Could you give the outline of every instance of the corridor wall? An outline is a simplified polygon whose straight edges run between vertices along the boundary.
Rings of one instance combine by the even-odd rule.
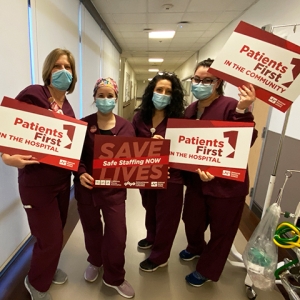
[[[2,14],[0,20],[0,28],[1,44],[0,53],[1,57],[0,82],[1,101],[3,96],[14,98],[23,89],[32,83],[43,84],[42,77],[42,70],[44,59],[53,48],[65,48],[71,51],[75,57],[78,81],[74,92],[67,96],[75,112],[77,118],[96,112],[95,106],[92,105],[92,91],[96,80],[101,76],[111,76],[118,80],[120,55],[92,17],[79,0],[66,0],[62,1],[52,0],[43,1],[35,0],[3,0],[1,4]],[[19,198],[17,183],[17,169],[7,166],[0,161],[0,251],[0,273],[28,238],[30,234],[26,215]],[[29,39],[29,33],[30,23],[32,27],[32,40]],[[30,40],[32,45],[32,64],[30,58]],[[107,51],[111,57],[106,56]]]

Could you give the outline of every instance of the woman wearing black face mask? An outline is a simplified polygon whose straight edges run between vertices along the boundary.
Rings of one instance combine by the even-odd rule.
[[[192,285],[198,287],[209,281],[218,281],[223,269],[232,244],[238,228],[242,213],[246,196],[249,188],[249,178],[247,174],[244,182],[240,182],[221,178],[215,178],[210,173],[202,171],[199,168],[196,173],[188,172],[184,172],[185,182],[187,187],[185,197],[183,213],[183,218],[188,244],[186,249],[181,251],[179,255],[182,260],[189,261],[195,258],[199,258],[196,268],[196,271],[186,276],[186,281]],[[191,119],[212,120],[246,122],[253,122],[254,118],[251,112],[247,112],[247,108],[255,101],[255,91],[252,85],[248,88],[245,86],[239,89],[240,97],[239,101],[223,95],[223,81],[207,71],[214,60],[208,59],[199,63],[196,67],[194,75],[192,78],[192,93],[199,100],[194,102],[186,109],[185,117]],[[210,241],[206,244],[204,238],[204,234],[209,224],[211,235]],[[257,132],[254,128],[251,146],[257,137]]]
[[[19,177],[18,177],[20,197],[26,211],[31,232],[36,238],[29,272],[25,279],[25,285],[33,300],[38,299],[50,300],[51,296],[47,291],[52,283],[63,284],[67,279],[67,275],[62,271],[57,268],[63,241],[63,229],[66,221],[70,196],[70,184],[71,172],[68,170],[44,164],[38,162],[32,155],[13,155],[3,154],[2,159],[5,164],[19,168]],[[66,97],[66,93],[72,93],[74,89],[77,80],[74,56],[67,50],[58,48],[53,50],[46,58],[43,67],[42,77],[45,85],[30,85],[20,92],[16,97],[16,99],[75,118],[73,110]]]

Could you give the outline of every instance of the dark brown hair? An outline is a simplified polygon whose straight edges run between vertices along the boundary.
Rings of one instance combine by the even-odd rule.
[[[194,73],[195,74],[199,67],[204,67],[209,68],[212,64],[215,61],[212,59],[208,58],[208,59],[201,61],[197,64],[195,68]],[[219,78],[217,78],[221,81],[219,85],[216,89],[216,91],[219,95],[223,95],[224,93],[224,81]]]

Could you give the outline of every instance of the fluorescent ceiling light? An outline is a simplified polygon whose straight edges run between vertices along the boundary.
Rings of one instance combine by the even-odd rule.
[[[149,38],[158,38],[156,39],[160,38],[162,39],[165,38],[173,38],[175,34],[175,31],[151,31],[153,32],[149,32]]]
[[[160,70],[158,69],[150,69],[147,71],[152,72],[158,72]]]
[[[148,61],[151,62],[162,62],[165,60],[161,58],[149,58]]]

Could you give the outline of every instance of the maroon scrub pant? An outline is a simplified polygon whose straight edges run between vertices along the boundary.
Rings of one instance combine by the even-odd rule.
[[[192,188],[188,188],[186,192],[183,213],[183,220],[185,224],[185,228],[188,244],[186,250],[194,254],[200,254],[196,269],[199,273],[209,279],[214,281],[218,281],[224,267],[233,242],[238,229],[245,201],[245,197],[227,198],[218,198],[210,196],[203,196],[199,190]],[[204,239],[204,234],[209,224],[211,236],[207,245]]]
[[[25,208],[27,215],[31,233],[36,239],[33,250],[30,268],[28,275],[29,282],[35,289],[41,292],[46,292],[49,288],[52,282],[53,277],[56,271],[58,264],[63,242],[63,229],[66,222],[70,197],[70,181],[63,184],[52,186],[29,186],[19,185],[19,192],[23,205],[29,205],[33,208]]]
[[[104,204],[96,207],[92,204],[85,204],[78,202],[78,209],[84,233],[86,249],[89,255],[87,260],[93,265],[99,267],[103,265],[104,272],[103,277],[104,281],[110,285],[119,286],[124,282],[125,272],[124,268],[125,260],[126,234],[127,236],[125,212],[125,199],[124,202],[117,204]],[[105,225],[103,229],[103,225],[101,218],[100,209],[102,212]],[[108,200],[103,202],[109,202],[109,198]]]
[[[183,196],[183,184],[169,183],[167,189],[157,190],[140,190],[142,197],[142,204],[146,210],[145,225],[147,232],[146,239],[153,244],[149,258],[154,263],[158,265],[165,263],[169,259],[170,253],[180,220],[182,210]]]

